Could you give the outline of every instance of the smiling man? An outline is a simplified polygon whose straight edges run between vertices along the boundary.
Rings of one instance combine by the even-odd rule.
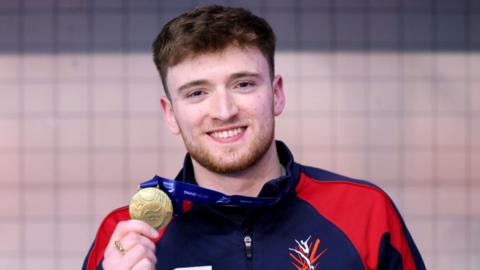
[[[176,181],[195,185],[203,192],[221,192],[224,199],[234,195],[257,202],[256,206],[247,205],[240,200],[236,203],[181,201],[184,209],[163,229],[157,231],[145,223],[137,220],[130,220],[127,207],[116,209],[104,219],[84,264],[84,269],[230,269],[296,269],[300,270],[331,269],[425,269],[422,259],[406,227],[392,202],[382,190],[372,184],[296,163],[286,145],[274,139],[275,117],[281,114],[285,105],[285,98],[282,77],[274,73],[275,36],[267,22],[244,9],[215,6],[208,6],[195,9],[168,22],[153,44],[154,61],[159,71],[166,94],[161,100],[165,121],[172,133],[181,135],[188,153]]]
[[[181,135],[192,161],[196,180],[200,186],[220,191],[229,194],[237,194],[257,196],[262,186],[271,179],[281,176],[281,167],[274,141],[274,117],[280,114],[283,110],[285,103],[281,76],[271,78],[267,60],[257,48],[230,46],[219,52],[208,52],[182,62],[168,69],[166,77],[170,98],[164,97],[161,101],[168,125],[173,133]]]

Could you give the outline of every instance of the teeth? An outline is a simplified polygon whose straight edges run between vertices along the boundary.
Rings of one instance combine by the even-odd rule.
[[[235,129],[224,131],[216,132],[212,132],[211,135],[212,136],[216,138],[226,139],[227,138],[235,136],[241,133],[243,129],[241,128],[235,128]]]

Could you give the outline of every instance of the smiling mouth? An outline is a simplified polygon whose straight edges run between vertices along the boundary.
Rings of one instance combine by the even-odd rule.
[[[237,137],[243,133],[246,129],[246,127],[237,127],[235,128],[218,131],[208,132],[209,136],[213,137],[214,139],[225,140],[231,139]]]

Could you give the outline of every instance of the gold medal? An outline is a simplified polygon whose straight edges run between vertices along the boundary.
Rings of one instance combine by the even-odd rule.
[[[172,217],[173,211],[173,206],[171,201],[167,194],[158,188],[149,187],[138,190],[131,199],[129,207],[129,214],[132,219],[142,220],[154,228],[158,230],[168,225]]]

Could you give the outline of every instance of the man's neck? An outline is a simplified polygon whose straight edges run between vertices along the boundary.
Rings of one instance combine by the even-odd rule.
[[[243,171],[232,174],[219,174],[206,169],[194,160],[192,160],[196,180],[199,186],[218,191],[228,195],[239,195],[257,197],[265,183],[282,175],[282,166],[279,159],[275,143],[274,141],[265,154],[259,161],[249,168]]]

